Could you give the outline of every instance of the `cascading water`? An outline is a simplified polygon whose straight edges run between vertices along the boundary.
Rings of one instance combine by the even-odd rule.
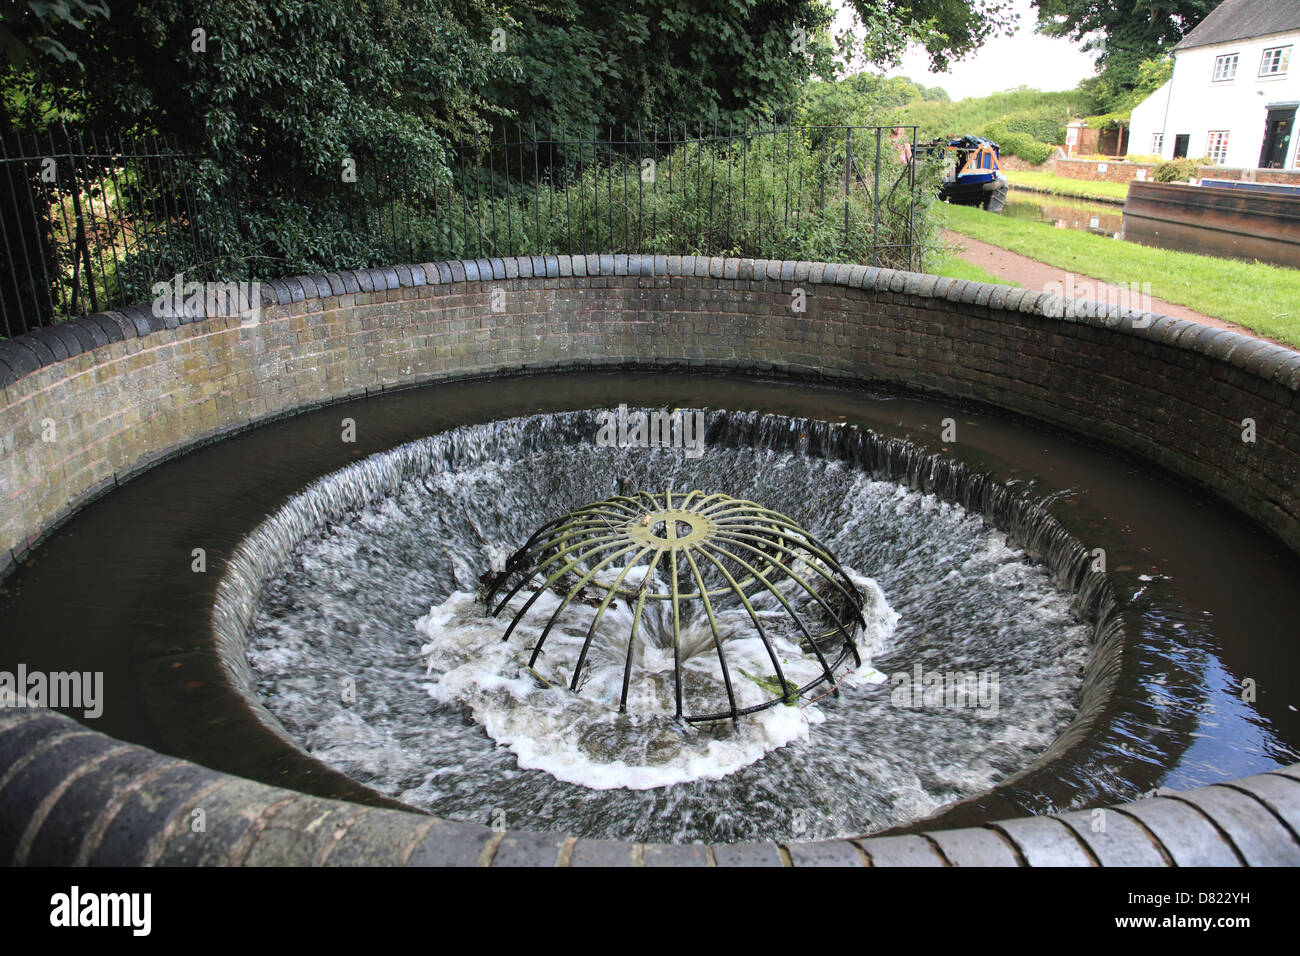
[[[1005,490],[899,443],[829,423],[714,411],[709,417],[707,453],[695,459],[672,449],[599,447],[594,413],[565,413],[466,427],[381,454],[324,478],[290,502],[245,543],[223,586],[217,627],[250,635],[246,681],[298,745],[374,789],[443,816],[481,821],[503,812],[510,827],[559,828],[588,836],[668,841],[815,838],[877,830],[983,791],[1032,764],[1076,716],[1093,630],[1079,619],[1107,610],[1076,543],[1050,521],[1030,522],[1032,507]],[[609,497],[621,487],[718,490],[791,516],[829,547],[862,597],[861,664],[833,696],[786,702],[737,720],[692,724],[674,720],[672,659],[642,661],[650,696],[619,714],[626,645],[605,643],[580,694],[552,685],[559,673],[528,665],[528,654],[561,598],[547,592],[512,642],[476,597],[483,567],[503,568],[509,554],[554,516]],[[754,699],[785,698],[763,643],[757,640],[733,684]],[[589,631],[594,609],[580,602],[551,638],[575,653]],[[732,610],[716,624],[739,647],[754,627],[745,610]],[[1047,559],[1062,584],[987,522],[987,514],[1010,528],[1034,556]],[[708,651],[716,645],[706,620],[698,618],[686,645]],[[717,681],[716,654],[687,654],[703,680]],[[607,610],[611,626],[629,628],[634,606]],[[792,663],[804,654],[792,639],[778,653]]]

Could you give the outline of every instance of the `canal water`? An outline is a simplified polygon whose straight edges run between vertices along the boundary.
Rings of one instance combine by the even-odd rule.
[[[1003,215],[1019,219],[1050,224],[1059,228],[1093,233],[1123,239],[1123,207],[1119,205],[1067,198],[1013,188],[1007,199]]]

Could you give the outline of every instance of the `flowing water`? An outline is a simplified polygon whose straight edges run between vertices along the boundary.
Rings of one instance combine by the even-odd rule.
[[[677,449],[609,449],[595,444],[596,418],[571,412],[467,427],[376,456],[324,479],[288,507],[313,519],[280,522],[296,539],[265,585],[254,618],[249,656],[258,694],[291,735],[321,760],[375,789],[440,815],[477,821],[502,813],[511,827],[560,827],[589,836],[663,841],[816,838],[881,829],[987,789],[1041,755],[1076,713],[1092,632],[1041,564],[1031,561],[980,515],[820,453],[813,447],[836,442],[842,427],[770,416],[711,413],[708,450],[695,461]],[[482,574],[550,518],[613,494],[619,487],[721,491],[789,515],[826,543],[867,595],[863,668],[833,696],[725,722],[689,726],[674,720],[664,693],[664,660],[641,662],[636,679],[642,693],[632,715],[620,716],[602,670],[578,695],[538,682],[521,665],[541,626],[524,626],[504,645],[505,619],[487,617],[475,594]],[[746,623],[738,613],[721,623],[729,647],[752,677],[767,676],[757,640],[744,657]],[[580,639],[591,613],[581,608],[559,628]],[[627,608],[603,622],[615,648]],[[971,695],[942,694],[954,681],[968,681]],[[717,659],[700,654],[702,676]],[[741,679],[742,694],[758,690],[753,681]],[[787,662],[800,655],[787,643]]]
[[[1040,426],[943,400],[703,373],[621,370],[507,377],[404,390],[308,411],[190,451],[119,486],[53,533],[0,586],[0,668],[103,673],[105,708],[94,729],[225,771],[319,795],[378,803],[384,798],[300,753],[299,747],[370,784],[468,820],[611,834],[807,836],[885,827],[996,781],[996,788],[941,811],[943,826],[975,825],[1016,815],[1109,805],[1164,786],[1183,790],[1300,761],[1300,706],[1294,598],[1300,583],[1300,559],[1265,529],[1157,469]],[[868,663],[890,678],[815,704],[825,721],[727,776],[662,787],[594,789],[520,766],[519,740],[497,743],[475,716],[473,699],[436,700],[440,671],[427,672],[433,636],[416,623],[478,585],[477,575],[542,521],[613,492],[631,470],[655,492],[668,480],[756,497],[827,538],[899,618]],[[675,451],[596,449],[590,435],[558,413],[627,403],[750,412],[711,415],[706,452],[695,461]],[[1041,646],[1020,641],[1030,627],[1068,665],[1072,608],[1103,621],[1083,674],[1047,673],[1039,686],[1016,687],[1018,667],[1050,667]],[[983,708],[936,707],[914,692],[930,675],[975,674],[998,672],[1000,693],[974,697]],[[1118,615],[1078,568],[1102,549]],[[1094,719],[1072,721],[1044,754],[1040,748],[1074,707],[1092,699]],[[254,706],[258,680],[297,740]],[[256,680],[247,659],[248,625],[257,613],[260,666]],[[1118,656],[1099,653],[1118,619],[1124,639]],[[412,468],[383,453],[414,441]],[[343,482],[316,481],[354,463],[362,469]],[[341,420],[356,421],[356,443],[340,442]],[[207,551],[208,573],[193,573],[194,549]],[[956,421],[957,442],[940,440],[940,422]],[[537,415],[530,427],[480,424]],[[1047,589],[1040,559],[1063,590]]]

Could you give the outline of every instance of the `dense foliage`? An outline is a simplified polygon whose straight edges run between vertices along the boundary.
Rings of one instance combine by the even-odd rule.
[[[894,63],[909,41],[922,43],[937,66],[964,55],[1013,21],[1007,0],[852,0],[860,26],[855,41],[830,36],[832,8],[819,0],[393,0],[1,0],[0,135],[65,121],[89,136],[168,137],[192,155],[150,180],[142,167],[60,169],[74,181],[32,186],[47,193],[74,184],[87,208],[117,202],[143,207],[146,181],[159,209],[173,209],[128,245],[124,230],[90,237],[127,263],[100,271],[104,295],[130,293],[153,272],[220,262],[222,274],[233,278],[374,264],[393,252],[374,238],[405,223],[407,246],[457,250],[454,220],[434,199],[461,196],[461,228],[503,204],[531,203],[538,248],[553,248],[540,226],[532,179],[541,174],[545,199],[582,197],[582,181],[630,160],[630,145],[599,155],[574,140],[694,138],[700,134],[798,120],[801,92],[810,80],[832,81],[839,62]],[[906,82],[853,79],[848,99],[833,95],[823,104],[827,123],[880,121],[878,113],[946,96]],[[785,254],[833,253],[801,212],[797,227],[727,221],[729,247],[755,252],[775,234],[790,245]],[[55,226],[52,208],[22,222],[24,249],[89,240]],[[680,191],[657,194],[668,222],[698,222],[701,212],[673,206],[700,198]],[[758,151],[749,156],[754,190],[777,172]],[[94,174],[127,184],[112,197],[86,192]],[[701,164],[734,183],[730,148]],[[796,143],[784,169],[819,162],[806,143]],[[850,189],[849,225],[840,248],[861,250]],[[552,132],[564,144],[543,153],[521,140]],[[650,252],[687,240],[675,233],[646,238]],[[87,256],[69,251],[66,258],[78,270]]]
[[[1046,35],[1070,38],[1097,52],[1100,74],[1084,85],[1096,102],[1090,113],[1107,113],[1129,109],[1162,83],[1163,79],[1151,86],[1150,61],[1160,62],[1185,35],[1223,0],[1033,0],[1038,14],[1038,29]],[[1146,93],[1136,94],[1140,87],[1146,87]]]

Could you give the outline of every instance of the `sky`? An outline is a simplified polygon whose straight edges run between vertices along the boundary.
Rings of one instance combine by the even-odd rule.
[[[1048,91],[1072,89],[1081,80],[1095,73],[1094,55],[1082,51],[1070,40],[1046,37],[1034,32],[1035,14],[1031,0],[1014,0],[1014,7],[1020,15],[1019,27],[1012,36],[993,39],[964,61],[954,63],[947,73],[931,73],[926,53],[918,48],[908,50],[900,66],[886,71],[886,76],[905,76],[923,85],[943,87],[952,99],[983,96],[1022,85]],[[832,0],[838,11],[834,29],[839,32],[852,24],[852,15],[845,10],[842,0]]]

